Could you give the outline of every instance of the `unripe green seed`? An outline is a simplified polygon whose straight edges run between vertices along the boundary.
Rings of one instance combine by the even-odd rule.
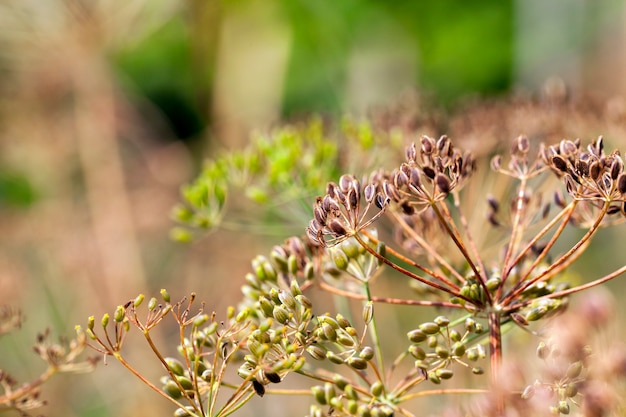
[[[427,323],[423,323],[418,326],[420,330],[422,330],[425,334],[429,335],[433,335],[439,333],[440,328],[439,325],[433,322],[425,322]]]
[[[334,388],[334,385],[328,382],[326,382],[324,386],[324,390],[326,399],[329,402],[334,398],[336,397],[336,392]]]
[[[436,351],[435,351],[438,356],[443,359],[447,359],[449,356],[449,352],[445,347],[441,346],[437,346]]]
[[[462,338],[461,334],[457,331],[455,330],[451,330],[450,333],[450,340],[454,342],[459,342]]]
[[[328,360],[335,364],[342,364],[344,363],[344,359],[342,357],[331,351],[328,351],[326,354],[326,358],[327,356]]]
[[[408,350],[411,355],[415,358],[421,360],[425,359],[426,358],[426,354],[424,350],[418,346],[416,345],[411,345]]]
[[[438,346],[438,342],[437,337],[433,336],[429,336],[427,340],[427,345],[431,348],[435,348]]]
[[[288,270],[290,274],[295,275],[297,274],[298,268],[298,260],[295,254],[291,254],[288,258]]]
[[[90,316],[88,319],[88,323],[87,328],[92,331],[94,331],[93,330],[95,323],[95,318],[94,316]]]
[[[167,290],[165,289],[161,289],[160,292],[162,298],[164,302],[169,303],[170,301],[170,296]]]
[[[307,309],[311,309],[313,305],[309,298],[304,295],[300,294],[295,297],[298,302],[305,308]]]
[[[341,412],[343,409],[343,403],[340,397],[334,397],[329,401],[329,405],[336,411]]]
[[[185,376],[181,376],[177,375],[176,378],[181,387],[186,390],[190,390],[193,388],[193,384],[191,380]]]
[[[288,309],[294,310],[296,306],[296,300],[294,296],[289,292],[282,290],[280,290],[278,295],[279,299],[283,305],[284,304]]]
[[[564,395],[568,398],[570,398],[575,397],[578,393],[578,389],[576,385],[577,384],[571,383],[565,387]]]
[[[567,401],[563,400],[561,401],[559,401],[558,411],[562,414],[567,415],[570,413],[570,407]]]
[[[471,318],[467,318],[465,321],[465,329],[469,332],[473,333],[475,330],[476,322],[475,320]]]
[[[349,260],[348,256],[341,250],[336,248],[331,252],[332,259],[335,266],[340,270],[345,270],[348,268]]]
[[[566,376],[571,379],[578,377],[580,375],[583,368],[583,365],[581,361],[577,361],[569,365],[568,370],[567,368]]]
[[[342,329],[344,329],[351,326],[350,322],[342,315],[341,314],[337,314],[336,318],[337,322]]]
[[[337,339],[337,334],[333,326],[328,323],[323,323],[321,328],[325,338],[330,341],[335,342]]]
[[[341,390],[345,390],[346,386],[348,386],[349,382],[346,378],[339,374],[335,374],[333,377],[333,381],[336,386]]]
[[[209,318],[208,314],[204,314],[197,316],[194,320],[192,326],[195,328],[197,328],[201,326],[207,322]],[[244,313],[245,310],[239,314]]]
[[[346,347],[350,347],[354,346],[355,343],[353,339],[341,333],[337,335],[337,342]]]
[[[436,369],[436,374],[439,378],[444,379],[449,379],[453,377],[454,373],[452,370],[448,369],[438,369],[437,371]]]
[[[359,254],[359,251],[360,245],[352,239],[351,239],[344,241],[341,246],[341,250],[345,253],[347,257],[352,259],[356,258]]]
[[[551,349],[550,348],[545,342],[540,342],[538,345],[536,352],[537,356],[541,359],[543,359],[547,358],[550,354]]]
[[[425,339],[426,341],[427,336],[422,330],[418,329],[415,329],[407,333],[408,338],[411,342],[415,343],[419,343],[424,341]]]
[[[362,358],[358,357],[351,357],[347,360],[347,364],[351,367],[358,370],[363,370],[367,368],[367,361]]]
[[[105,313],[102,318],[101,320],[101,324],[103,328],[107,327],[107,326],[109,322],[110,317],[108,313]]]
[[[304,271],[304,275],[306,280],[311,280],[314,278],[315,274],[314,266],[313,263],[309,262],[305,265]]]
[[[547,314],[549,310],[547,306],[542,305],[531,309],[526,313],[525,317],[527,321],[536,321],[540,319]]]
[[[436,372],[428,372],[427,376],[430,382],[431,382],[435,384],[440,384],[441,382],[441,378],[438,376],[437,376]]]
[[[135,299],[133,303],[133,304],[135,308],[139,307],[142,303],[145,297],[144,294],[139,294]]]
[[[484,374],[484,369],[481,367],[473,367],[472,369],[472,373],[476,375],[480,375]]]
[[[184,407],[186,408],[178,408],[174,413],[174,417],[187,417],[191,416],[194,411],[193,412],[193,407],[189,406]]]
[[[363,309],[362,314],[363,319],[366,324],[369,324],[373,318],[373,303],[372,301],[368,301],[365,305]]]
[[[273,317],[281,324],[285,324],[289,322],[290,318],[289,312],[284,308],[280,306],[274,306],[273,311]]]
[[[290,284],[290,288],[291,294],[295,297],[299,295],[302,295],[302,292],[298,283],[296,280],[291,280]]]
[[[375,397],[379,397],[383,392],[384,387],[381,381],[377,381],[373,383],[370,388],[370,393]]]
[[[357,414],[358,406],[358,404],[356,400],[349,400],[347,404],[347,409],[350,415],[354,415]]]
[[[182,393],[180,389],[176,383],[170,379],[163,385],[162,390],[170,396],[171,398],[178,399],[182,397]]]
[[[318,403],[322,405],[326,405],[327,403],[325,392],[323,387],[319,386],[313,386],[311,389],[313,395],[315,399]]]
[[[153,311],[156,308],[157,304],[157,299],[153,297],[149,300],[148,305],[148,307],[149,311]]]
[[[365,405],[360,405],[357,410],[357,413],[358,417],[371,417],[371,412],[367,406]]]
[[[439,316],[435,318],[434,321],[439,327],[447,327],[450,322],[450,321],[447,317],[443,316]]]
[[[375,353],[373,348],[370,346],[366,346],[362,348],[362,349],[359,353],[359,357],[366,360],[366,361],[370,361],[373,358]]]
[[[483,324],[477,322],[475,326],[474,333],[478,334],[482,334],[485,330]]]
[[[465,354],[466,350],[464,343],[456,342],[452,347],[453,354],[458,357],[462,357]]]
[[[354,388],[352,385],[346,385],[344,389],[345,395],[350,399],[356,401],[359,399],[358,393]]]
[[[501,279],[496,277],[497,278],[492,278],[488,280],[487,281],[485,284],[488,290],[491,291],[495,291],[499,287],[501,283]]]
[[[184,373],[184,368],[182,362],[175,358],[167,357],[164,360],[171,372],[175,374],[175,375],[182,376]]]

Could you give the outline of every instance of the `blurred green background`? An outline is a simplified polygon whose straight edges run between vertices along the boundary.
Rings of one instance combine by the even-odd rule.
[[[193,178],[206,157],[247,144],[250,130],[263,130],[316,112],[335,120],[346,114],[378,117],[384,108],[402,103],[400,114],[390,121],[416,134],[453,132],[471,144],[481,140],[482,131],[493,142],[508,141],[528,128],[542,138],[570,134],[589,139],[604,133],[613,144],[624,143],[626,72],[626,10],[623,0],[386,1],[266,0],[128,0],[6,0],[0,3],[0,303],[21,307],[27,319],[21,332],[0,338],[0,366],[23,380],[36,376],[39,364],[28,349],[36,333],[50,326],[56,334],[71,335],[74,324],[113,309],[140,292],[155,294],[164,286],[177,298],[193,290],[219,312],[239,297],[239,280],[247,272],[250,258],[282,240],[222,231],[190,246],[175,245],[168,238],[170,208],[178,201],[179,186]],[[47,415],[82,416],[171,415],[170,407],[110,362],[92,375],[54,379],[44,390]],[[239,415],[289,416],[306,412],[296,405],[264,403]],[[444,114],[428,132],[420,132],[420,113],[429,114],[431,107]],[[542,98],[539,108],[510,101],[500,106],[496,100],[510,96]],[[156,377],[161,371],[146,365],[147,372]],[[602,265],[586,266],[596,276]]]

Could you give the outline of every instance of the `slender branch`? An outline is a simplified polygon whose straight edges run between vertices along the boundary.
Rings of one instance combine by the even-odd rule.
[[[399,401],[402,402],[412,399],[422,397],[436,395],[444,395],[483,394],[489,393],[489,390],[485,389],[464,389],[448,389],[428,390],[422,391],[415,393],[409,394],[400,398]]]
[[[497,387],[500,381],[501,377],[502,351],[501,330],[500,315],[495,312],[490,312],[488,316],[489,334],[490,359],[491,383],[492,389]],[[504,400],[501,396],[496,399],[497,403],[496,406],[498,411],[498,415],[504,415]]]
[[[452,273],[459,282],[465,283],[465,278],[440,255],[429,243],[412,228],[405,221],[397,212],[390,210],[390,213],[394,216],[394,220],[401,225],[403,229],[419,245],[442,266]]]
[[[450,294],[454,296],[465,300],[473,304],[475,301],[468,298],[455,291],[436,283],[428,280],[420,276],[397,265],[378,253],[367,244],[358,234],[353,235],[357,241],[371,254],[380,260],[387,265],[401,273],[409,277],[432,287],[440,290]]]
[[[550,274],[552,269],[557,267],[564,263],[571,257],[576,254],[579,249],[585,245],[594,236],[598,229],[611,204],[611,200],[606,200],[602,209],[593,225],[587,232],[576,244],[549,267],[534,278],[525,282],[522,286],[509,292],[509,293],[501,304],[506,304],[516,297],[522,292],[549,274]]]
[[[458,191],[452,193],[455,207],[459,216],[467,241],[470,248],[478,265],[479,270],[485,275],[486,270],[483,263],[482,258],[481,258],[477,247],[469,228],[469,224],[461,208],[460,200]]]
[[[385,297],[371,296],[371,300],[375,302],[399,305],[408,305],[430,307],[437,307],[456,308],[463,309],[463,306],[449,302],[441,301],[414,300]],[[358,300],[367,300],[367,296],[336,288],[324,282],[320,281],[319,284],[320,288],[338,295]]]

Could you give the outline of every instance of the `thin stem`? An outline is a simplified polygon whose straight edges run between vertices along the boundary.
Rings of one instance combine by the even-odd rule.
[[[489,334],[490,358],[491,384],[492,388],[496,388],[498,386],[501,376],[502,351],[501,328],[500,317],[498,313],[494,312],[490,312],[488,316]],[[499,416],[504,414],[504,405],[503,398],[499,397],[496,404]]]
[[[565,216],[558,228],[546,246],[530,268],[520,283],[526,280],[531,272],[548,253],[567,225],[573,213],[578,201],[574,200],[556,216],[538,233],[530,240],[526,246],[508,266],[504,271],[502,278],[502,285],[499,286],[496,297],[499,298],[504,283],[509,276],[512,270],[538,241],[545,236],[552,227]]]
[[[430,307],[441,307],[462,309],[465,308],[461,305],[443,301],[412,300],[385,297],[371,296],[371,301],[380,303],[384,303],[398,305],[408,305]],[[319,284],[320,288],[338,295],[358,300],[366,300],[368,299],[366,295],[354,293],[336,288],[324,282],[320,281]]]
[[[486,288],[484,271],[479,271],[472,259],[461,239],[460,235],[445,204],[442,204],[445,216],[441,212],[436,204],[432,202],[431,206],[436,214],[440,222],[444,227],[463,256],[474,273],[478,281],[482,287],[487,298],[489,306],[492,304],[492,299],[490,291]]]
[[[478,265],[479,270],[484,274],[486,270],[483,263],[479,253],[478,249],[470,231],[468,222],[461,208],[460,200],[458,192],[453,192],[452,194],[455,207],[459,216],[467,241],[476,261]]]
[[[505,271],[510,271],[512,267],[511,259],[512,255],[516,248],[523,228],[521,228],[522,214],[524,210],[525,206],[524,202],[527,179],[524,175],[520,179],[520,183],[517,195],[517,201],[515,207],[515,215],[512,224],[511,236],[508,244],[503,263],[503,280]]]
[[[463,299],[468,302],[473,304],[475,301],[468,298],[455,291],[442,286],[442,285],[436,283],[428,280],[420,276],[397,265],[378,253],[373,249],[357,234],[355,234],[354,237],[368,252],[387,265],[401,273],[409,277],[432,287],[440,290],[450,294],[456,297]]]
[[[428,396],[437,395],[442,395],[475,394],[485,394],[490,391],[486,389],[439,389],[437,390],[428,390],[422,391],[415,393],[409,394],[400,398],[398,402],[403,402],[411,399]]]
[[[376,320],[376,316],[373,314],[369,325],[371,328],[371,335],[374,345],[375,352],[380,368],[380,380],[385,382],[385,372],[384,359],[381,346],[379,335],[377,329]],[[368,282],[364,282],[364,286],[368,302],[373,302],[371,294],[370,287]]]
[[[580,285],[569,289],[552,293],[544,296],[538,297],[532,300],[528,300],[518,304],[516,304],[509,309],[504,309],[507,311],[516,310],[539,300],[543,299],[558,298],[562,297],[582,291],[599,285],[609,281],[625,273],[626,273],[626,264],[624,266],[605,276],[585,284]]]
[[[611,201],[607,200],[593,225],[587,232],[576,244],[549,267],[534,278],[525,282],[522,286],[511,291],[505,298],[502,304],[507,304],[525,290],[532,285],[551,273],[554,268],[558,267],[565,262],[571,257],[575,255],[577,251],[587,243],[596,233],[610,205]]]
[[[465,284],[465,278],[454,268],[420,235],[412,228],[408,225],[404,219],[394,211],[390,209],[390,213],[394,216],[394,220],[401,225],[404,231],[431,256],[433,257],[436,262],[453,274],[458,281]]]

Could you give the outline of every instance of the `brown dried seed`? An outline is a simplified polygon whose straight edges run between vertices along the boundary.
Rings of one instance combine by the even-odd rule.
[[[563,172],[567,172],[567,163],[565,159],[559,155],[554,155],[552,158],[552,163],[554,167]]]
[[[339,186],[342,192],[346,193],[350,187],[350,184],[353,178],[352,176],[345,174],[340,177]]]
[[[576,163],[576,169],[578,174],[582,176],[587,176],[589,173],[589,166],[587,162],[583,160],[579,159],[577,159],[575,163]]]
[[[623,169],[623,165],[620,158],[619,157],[615,157],[611,165],[611,169],[610,173],[612,180],[616,180]]]
[[[350,189],[348,192],[347,197],[347,201],[349,204],[348,210],[358,207],[358,196],[354,189]]]
[[[491,169],[495,171],[499,171],[501,167],[502,158],[501,155],[497,155],[492,158],[490,163]]]
[[[529,141],[527,137],[523,135],[520,135],[517,140],[517,147],[520,152],[524,154],[528,153],[529,147]]]
[[[622,194],[626,194],[626,175],[625,173],[621,173],[623,174],[620,174],[617,180],[617,187],[618,191]]]
[[[406,159],[410,162],[415,162],[417,154],[416,147],[415,143],[413,143],[408,147],[406,149]]]
[[[434,169],[432,167],[428,166],[424,166],[422,169],[424,173],[428,178],[433,179],[435,178],[436,173]]]
[[[450,181],[445,175],[441,174],[437,174],[435,181],[435,182],[437,186],[444,194],[448,194],[451,190],[451,185]]]
[[[422,136],[421,141],[421,151],[423,154],[430,155],[432,152],[435,145],[433,139],[427,136]]]
[[[365,198],[368,203],[372,202],[376,194],[376,189],[374,185],[372,184],[368,184],[365,188],[364,192]]]
[[[330,230],[334,233],[339,236],[345,235],[348,232],[338,219],[334,219],[330,222],[329,226]]]
[[[406,174],[406,173],[402,171],[399,171],[395,173],[394,178],[394,184],[396,188],[402,188],[408,184],[409,178]]]
[[[599,162],[598,161],[594,161],[589,167],[589,173],[591,178],[595,181],[597,181],[600,176],[601,172],[601,167]]]

